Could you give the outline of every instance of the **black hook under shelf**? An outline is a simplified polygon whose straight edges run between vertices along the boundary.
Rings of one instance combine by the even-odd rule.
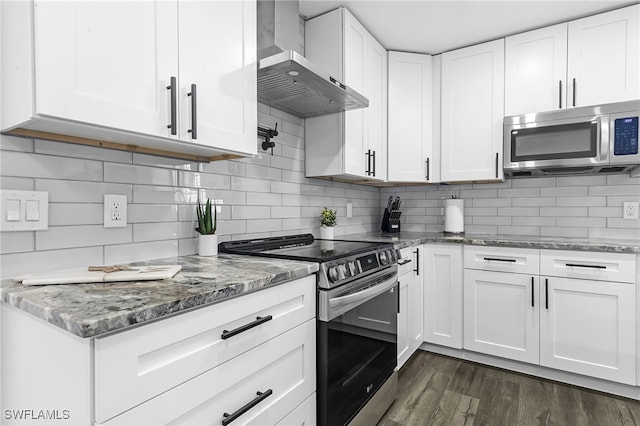
[[[258,126],[258,136],[265,138],[262,144],[262,149],[266,151],[271,147],[271,155],[273,155],[273,149],[276,143],[270,140],[277,135],[278,137],[277,124],[276,122],[274,129],[271,129],[266,127]]]

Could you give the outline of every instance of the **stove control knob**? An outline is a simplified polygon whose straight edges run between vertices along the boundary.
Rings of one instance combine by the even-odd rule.
[[[350,261],[347,263],[347,267],[349,271],[351,276],[356,276],[359,272],[356,264],[355,261]]]
[[[379,253],[379,259],[381,264],[384,265],[388,263],[389,262],[387,257],[387,253],[383,251]]]
[[[328,269],[328,277],[330,281],[334,283],[338,281],[339,279],[338,267],[337,266],[333,266]]]
[[[340,264],[339,267],[340,277],[343,278],[347,278],[351,276],[348,268],[347,267],[346,263],[344,264]]]

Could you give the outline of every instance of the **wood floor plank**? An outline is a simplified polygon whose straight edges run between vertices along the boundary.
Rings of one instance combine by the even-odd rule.
[[[640,426],[640,402],[551,381],[422,351],[417,351],[399,372],[399,397],[378,424],[384,426],[413,426],[432,425],[455,426],[459,425],[470,426],[490,425],[499,426]]]

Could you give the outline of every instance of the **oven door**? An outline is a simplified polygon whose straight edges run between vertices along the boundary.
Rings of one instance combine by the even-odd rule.
[[[317,335],[318,343],[317,373],[318,401],[318,425],[344,425],[350,421],[392,374],[397,364],[397,326],[398,298],[397,265],[369,277],[332,290],[320,290],[318,299],[320,311],[324,310],[326,315],[319,315]]]

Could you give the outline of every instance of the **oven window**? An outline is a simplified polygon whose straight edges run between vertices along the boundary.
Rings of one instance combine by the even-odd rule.
[[[390,290],[360,305],[328,322],[318,321],[318,420],[320,425],[344,425],[350,420],[387,379],[391,375],[397,364],[397,307],[398,285]]]
[[[516,162],[536,160],[543,160],[596,157],[598,141],[598,122],[585,122],[560,125],[511,130],[511,161]]]

